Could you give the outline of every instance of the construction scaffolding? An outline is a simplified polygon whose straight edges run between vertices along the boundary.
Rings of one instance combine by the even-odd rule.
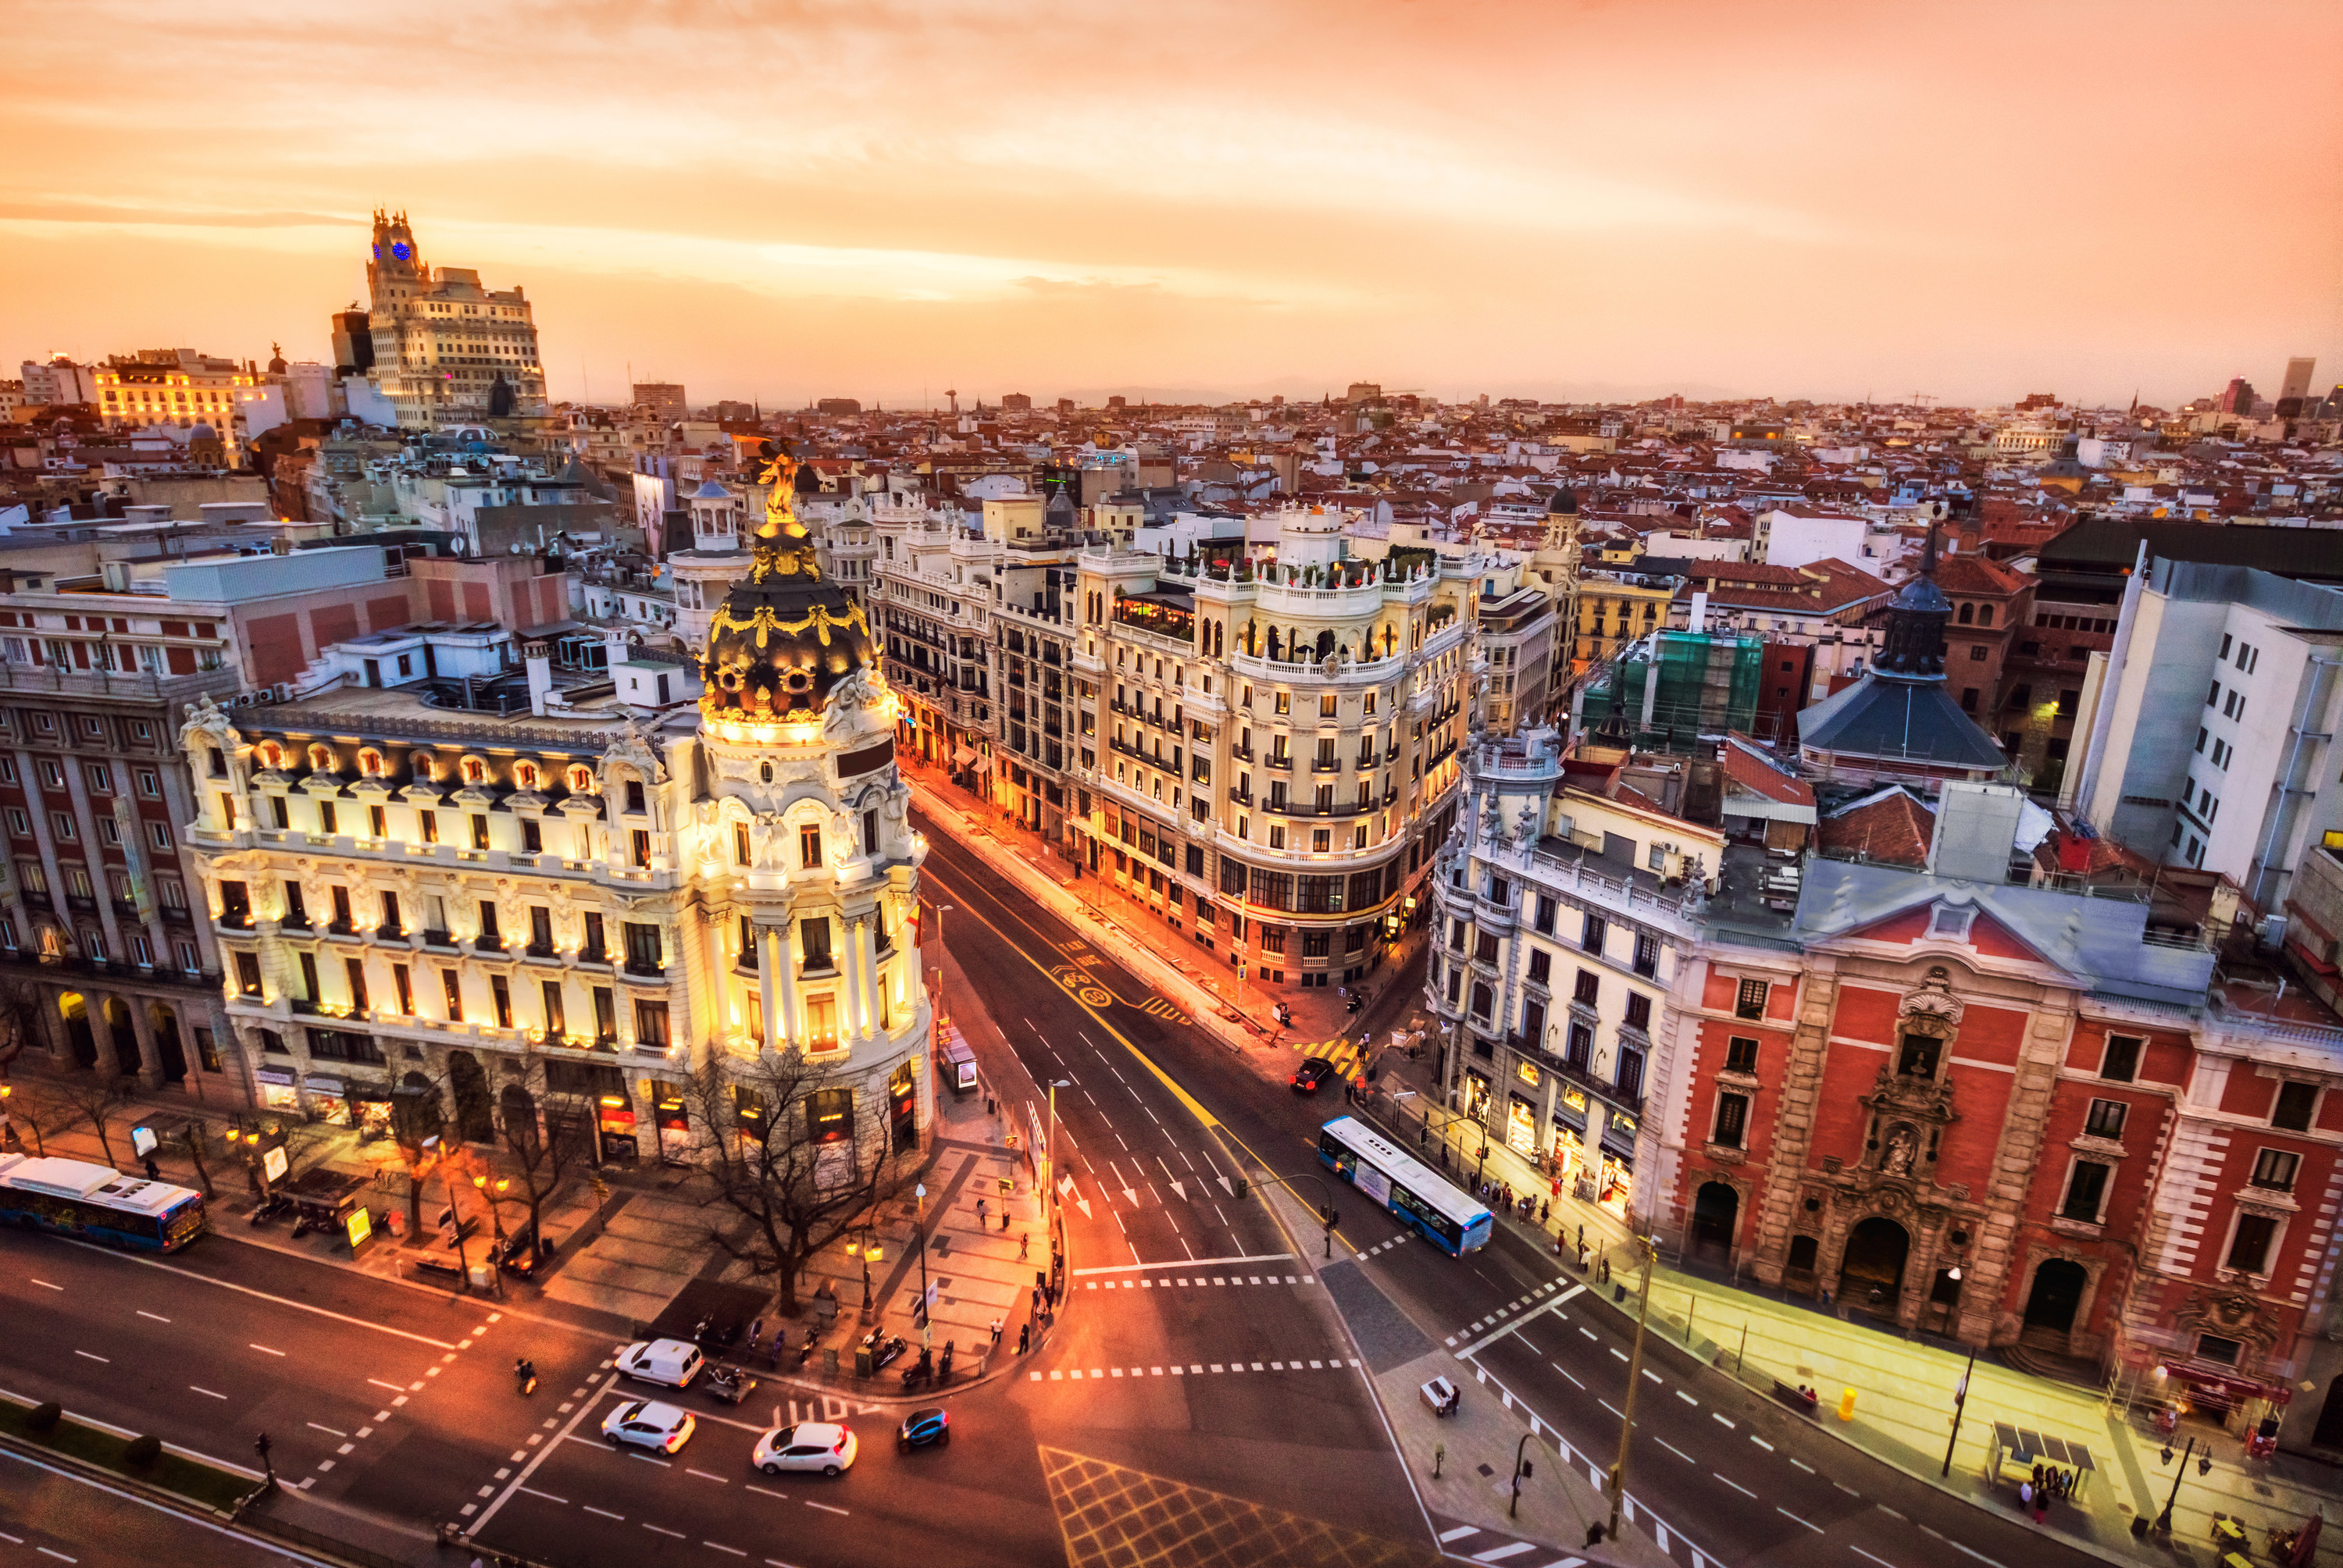
[[[1753,732],[1763,674],[1764,641],[1753,634],[1661,631],[1631,645],[1590,674],[1579,688],[1574,726],[1638,750],[1680,751],[1721,739],[1728,731]]]

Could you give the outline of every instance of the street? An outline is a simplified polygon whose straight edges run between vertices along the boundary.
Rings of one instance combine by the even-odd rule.
[[[925,889],[952,953],[1036,1082],[1057,1088],[1055,1143],[1072,1271],[1050,1342],[996,1381],[953,1395],[954,1445],[899,1455],[891,1436],[903,1407],[890,1374],[863,1400],[769,1380],[743,1407],[625,1382],[611,1371],[619,1326],[522,1293],[500,1305],[359,1274],[239,1242],[234,1219],[183,1255],[145,1260],[33,1234],[0,1236],[0,1298],[14,1331],[0,1347],[0,1387],[250,1470],[256,1433],[269,1432],[287,1517],[330,1533],[338,1509],[423,1533],[451,1523],[487,1546],[568,1564],[755,1561],[800,1567],[890,1563],[1423,1562],[1465,1525],[1426,1508],[1371,1380],[1412,1357],[1438,1352],[1470,1400],[1509,1399],[1558,1439],[1583,1476],[1613,1461],[1634,1323],[1509,1221],[1483,1252],[1452,1260],[1323,1171],[1313,1152],[1318,1125],[1345,1108],[1281,1082],[1290,1055],[1238,1054],[1192,1025],[1107,950],[931,827]],[[2081,1561],[2019,1520],[1975,1510],[1833,1439],[1818,1421],[1775,1405],[1654,1338],[1648,1342],[1628,1484],[1631,1521],[1677,1562],[1941,1568]],[[756,1474],[747,1452],[767,1425],[843,1419],[861,1439],[859,1462],[841,1477]],[[698,1432],[671,1459],[612,1452],[598,1436],[601,1418],[628,1397],[670,1398],[696,1413]],[[0,1509],[4,1518],[56,1534],[61,1503],[45,1483]],[[1333,1262],[1306,1213],[1331,1196],[1339,1211]],[[1238,1179],[1288,1188],[1292,1230]],[[543,1385],[524,1400],[509,1371],[526,1354]],[[949,1286],[951,1253],[931,1246],[928,1267]],[[1028,1107],[1008,1105],[1006,1124],[1027,1130]]]

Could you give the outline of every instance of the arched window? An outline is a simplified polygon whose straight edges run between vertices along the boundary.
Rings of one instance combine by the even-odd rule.
[[[416,752],[410,756],[410,767],[414,776],[418,780],[436,781],[438,776],[438,767],[436,758],[428,752]]]
[[[577,792],[591,792],[594,788],[594,776],[590,768],[582,764],[571,766],[568,771],[569,789]]]
[[[1964,626],[1975,624],[1975,606],[1968,603],[1964,603],[1959,607],[1957,623]]]
[[[514,771],[515,783],[520,789],[533,791],[538,785],[538,770],[533,763],[523,761],[516,764]]]
[[[284,760],[284,750],[277,742],[271,741],[263,744],[261,750],[264,765],[270,769],[279,768]]]
[[[308,749],[308,761],[313,770],[332,771],[336,766],[336,758],[331,749],[320,744],[311,746]]]
[[[1977,624],[1981,627],[1989,627],[1993,626],[1994,609],[1991,605],[1980,605],[1978,608]]]
[[[468,758],[463,759],[461,766],[462,777],[465,782],[477,784],[486,781],[488,775],[487,766],[483,760],[476,758]]]
[[[369,749],[359,752],[358,760],[361,773],[368,777],[380,777],[384,772],[384,759],[379,752]]]

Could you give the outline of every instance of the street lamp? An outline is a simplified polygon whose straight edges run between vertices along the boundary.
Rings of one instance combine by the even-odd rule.
[[[2197,1439],[2192,1435],[2188,1440],[2167,1500],[2156,1523],[2155,1530],[2168,1537],[2172,1527],[2172,1516],[2179,1484],[2187,1471],[2189,1458],[2196,1457],[2199,1474],[2209,1474],[2212,1465],[2209,1443],[2199,1457],[2197,1450]],[[2174,1457],[2174,1451],[2167,1445],[2161,1450],[2159,1463],[2170,1463]]]
[[[920,1316],[923,1354],[931,1347],[931,1305],[930,1301],[924,1225],[924,1201],[928,1191],[922,1182],[915,1187],[915,1195],[918,1204],[915,1235],[920,1252],[921,1282]]]
[[[1639,1250],[1643,1255],[1639,1305],[1622,1422],[1618,1457],[1610,1475],[1611,1508],[1607,1535],[1615,1540],[1619,1527],[1637,1394],[1640,1383],[1648,1311],[1651,1275],[1656,1249],[1649,1237],[1638,1237]]]

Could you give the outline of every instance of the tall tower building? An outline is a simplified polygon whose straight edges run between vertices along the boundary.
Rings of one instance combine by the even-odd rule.
[[[2300,417],[2308,402],[2316,359],[2310,357],[2295,357],[2288,360],[2276,405],[2276,412],[2279,417],[2290,419]]]
[[[376,212],[367,272],[372,307],[366,317],[374,348],[370,379],[396,411],[400,427],[428,429],[451,424],[541,417],[548,411],[532,309],[519,286],[503,291],[486,290],[476,269],[427,266],[405,214]]]

